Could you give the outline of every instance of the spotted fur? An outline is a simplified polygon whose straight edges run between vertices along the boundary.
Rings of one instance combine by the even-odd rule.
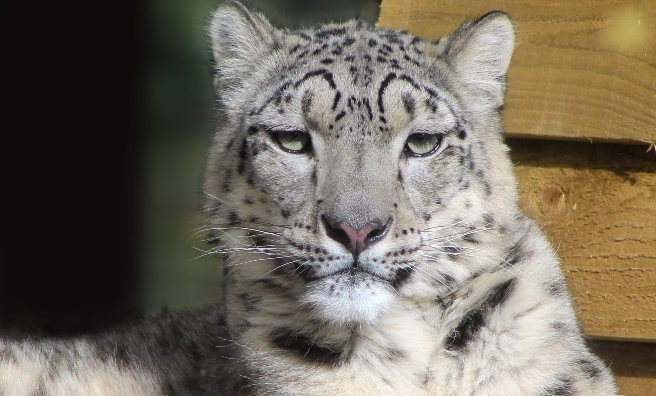
[[[374,28],[360,21],[327,25],[300,31],[277,31],[264,17],[233,1],[216,11],[210,29],[216,65],[217,114],[220,122],[209,156],[205,189],[209,229],[216,245],[207,251],[225,257],[225,313],[217,308],[181,317],[175,315],[97,338],[68,341],[22,342],[1,340],[0,394],[71,394],[90,385],[96,377],[113,393],[170,394],[347,395],[614,395],[616,390],[608,370],[585,346],[555,254],[537,226],[518,210],[516,184],[502,136],[501,115],[508,67],[514,46],[513,27],[504,12],[493,12],[462,25],[455,33],[432,43],[403,32]],[[413,136],[431,137],[432,149],[425,153],[414,152],[409,143]],[[290,148],[281,143],[280,133],[307,139]]]

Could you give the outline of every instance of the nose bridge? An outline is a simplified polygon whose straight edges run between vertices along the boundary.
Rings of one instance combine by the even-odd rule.
[[[363,150],[359,152],[350,149],[352,155],[345,155],[343,151],[331,161],[328,175],[323,186],[324,198],[324,215],[335,223],[345,223],[357,230],[367,227],[374,223],[379,224],[385,224],[390,216],[392,202],[393,178],[389,175],[394,173],[390,170],[390,160],[375,154],[374,150]]]

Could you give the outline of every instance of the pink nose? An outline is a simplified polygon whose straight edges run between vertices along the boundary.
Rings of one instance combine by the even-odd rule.
[[[342,221],[337,221],[331,222],[326,216],[322,216],[321,219],[325,228],[327,236],[346,247],[352,254],[357,255],[371,245],[385,238],[390,229],[393,222],[393,216],[389,217],[388,221],[384,224],[377,219],[364,226],[357,229],[346,222]]]
[[[355,229],[349,225],[345,223],[341,223],[338,225],[346,234],[350,242],[348,249],[353,252],[361,252],[366,248],[369,237],[372,232],[380,228],[373,224],[371,224],[359,229]]]

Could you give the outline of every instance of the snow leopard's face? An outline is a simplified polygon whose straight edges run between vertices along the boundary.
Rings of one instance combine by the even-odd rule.
[[[211,29],[217,65],[217,80],[222,118],[210,158],[206,190],[213,229],[223,245],[215,250],[227,253],[227,274],[243,282],[263,282],[282,289],[322,320],[341,322],[373,321],[398,298],[408,296],[432,298],[500,259],[493,242],[503,228],[503,206],[513,204],[515,188],[501,142],[499,112],[503,102],[506,70],[513,44],[511,26],[504,14],[492,14],[462,28],[452,36],[433,44],[407,34],[377,29],[361,23],[322,26],[297,33],[274,30],[261,16],[235,5],[234,10],[217,15]]]

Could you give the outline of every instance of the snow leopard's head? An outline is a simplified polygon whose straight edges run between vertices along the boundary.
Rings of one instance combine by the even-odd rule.
[[[211,227],[221,243],[214,251],[226,253],[226,274],[243,285],[262,283],[294,297],[299,309],[306,309],[321,319],[334,322],[372,322],[400,298],[433,298],[504,260],[497,240],[507,220],[515,214],[515,187],[502,138],[500,115],[514,40],[513,27],[505,14],[496,11],[463,25],[454,34],[432,43],[403,32],[377,29],[358,21],[320,26],[300,31],[275,30],[264,17],[233,1],[216,11],[210,29],[216,65],[218,130],[210,153],[205,191]]]

